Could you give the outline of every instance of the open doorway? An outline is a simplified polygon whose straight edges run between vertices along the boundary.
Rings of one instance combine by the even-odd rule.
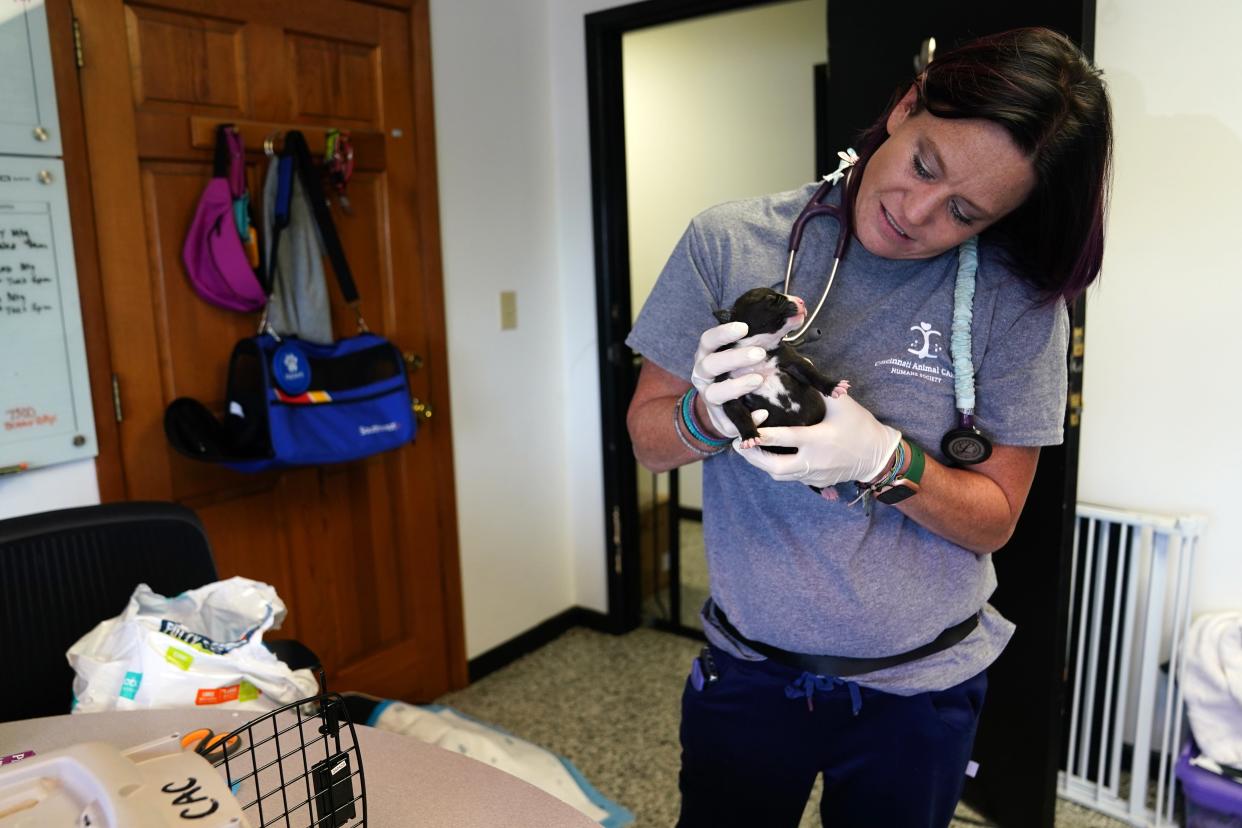
[[[714,204],[798,187],[816,178],[815,76],[827,59],[826,0],[792,0],[749,7],[631,31],[621,36],[631,322],[641,308],[667,258],[694,215]],[[661,476],[636,468],[640,534],[641,622],[676,631],[700,630],[699,610],[708,596],[707,567],[703,549],[701,464],[695,463]]]

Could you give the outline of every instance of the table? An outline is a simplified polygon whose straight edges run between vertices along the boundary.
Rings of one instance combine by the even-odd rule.
[[[355,724],[358,746],[365,774],[367,794],[367,826],[378,828],[426,827],[463,828],[505,826],[530,826],[534,828],[585,828],[599,825],[583,814],[536,787],[481,762],[409,737]],[[223,710],[177,709],[78,714],[0,723],[0,756],[31,749],[41,754],[86,741],[101,741],[125,748],[175,732],[203,726],[222,732],[233,730],[255,717],[254,713]]]

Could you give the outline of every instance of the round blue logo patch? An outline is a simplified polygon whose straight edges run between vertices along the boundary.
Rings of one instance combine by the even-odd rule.
[[[287,395],[302,395],[309,389],[311,380],[309,363],[305,355],[295,343],[285,342],[274,354],[272,366],[273,376],[277,384]]]

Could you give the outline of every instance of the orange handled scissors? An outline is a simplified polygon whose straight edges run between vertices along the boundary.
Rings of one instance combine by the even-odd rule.
[[[209,728],[198,728],[183,735],[179,741],[183,750],[190,750],[204,757],[210,762],[214,763],[234,754],[242,746],[242,737],[238,735],[218,734]]]

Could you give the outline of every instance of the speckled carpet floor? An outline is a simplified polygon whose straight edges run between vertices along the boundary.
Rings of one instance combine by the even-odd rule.
[[[635,813],[637,828],[665,828],[675,824],[678,808],[677,776],[679,765],[678,723],[681,691],[689,665],[701,645],[687,638],[646,628],[618,637],[576,627],[551,643],[466,688],[436,700],[570,758],[597,789]],[[1124,828],[1124,824],[1066,802],[1058,801],[1056,824],[1068,828]],[[975,828],[992,824],[962,805],[952,828]],[[820,826],[817,785],[799,828]]]

